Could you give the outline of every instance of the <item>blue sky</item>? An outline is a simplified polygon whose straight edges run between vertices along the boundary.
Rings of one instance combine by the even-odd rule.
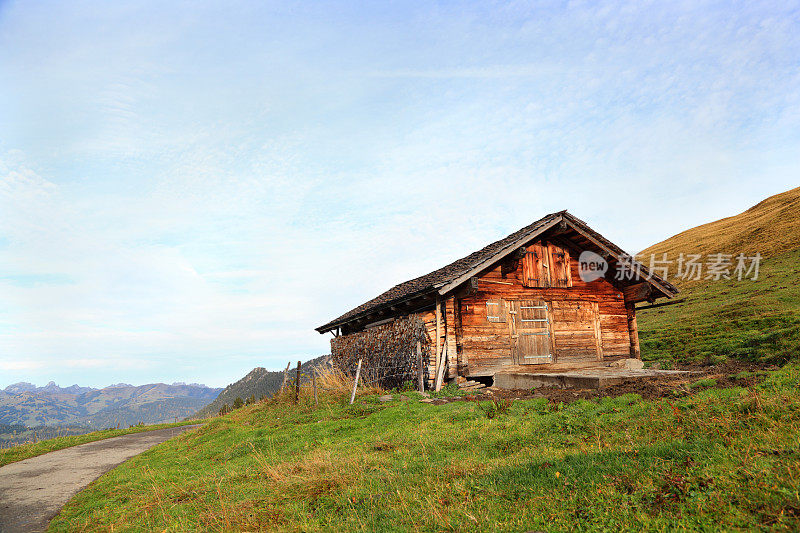
[[[100,386],[116,382],[191,381],[224,386],[258,365],[273,368],[328,352],[330,340],[312,329],[396,283],[424,273],[502,237],[549,212],[566,208],[631,252],[698,224],[742,211],[765,197],[797,186],[800,161],[800,14],[798,2],[537,2],[533,3],[49,2],[0,2],[0,387],[19,380]]]

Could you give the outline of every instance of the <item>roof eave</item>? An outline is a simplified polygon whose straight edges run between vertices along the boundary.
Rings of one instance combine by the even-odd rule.
[[[336,328],[359,320],[393,306],[401,305],[406,302],[427,294],[434,294],[436,287],[432,286],[384,303],[344,319],[338,319],[314,329],[321,334],[326,333]]]

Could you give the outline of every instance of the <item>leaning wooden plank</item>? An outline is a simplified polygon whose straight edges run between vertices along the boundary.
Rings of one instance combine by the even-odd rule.
[[[359,359],[355,376],[354,384],[349,404],[352,405],[354,402],[357,387],[360,375],[361,368],[362,364],[362,359]]]
[[[434,385],[434,391],[440,391],[441,389],[445,366],[447,354],[447,345],[446,342],[442,349],[442,356],[440,361],[438,365],[436,377]]]
[[[436,304],[435,308],[436,318],[436,350],[434,355],[436,359],[435,364],[435,375],[438,375],[438,370],[441,365],[441,322],[441,298],[438,294],[436,297]]]
[[[417,340],[416,347],[417,375],[418,375],[418,389],[419,393],[424,391],[424,387],[423,370],[424,370],[423,363],[421,347],[421,343]]]

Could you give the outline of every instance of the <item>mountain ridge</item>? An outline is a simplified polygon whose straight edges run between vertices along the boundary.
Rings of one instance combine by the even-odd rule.
[[[800,286],[797,282],[800,262],[800,187],[763,199],[744,212],[687,230],[647,248],[640,253],[640,260],[646,264],[651,253],[660,259],[665,252],[671,263],[668,280],[677,286],[686,302],[637,312],[643,358],[648,359],[666,359],[716,362],[728,358],[780,364],[800,358]],[[690,280],[677,277],[677,260],[680,254],[702,254],[703,267],[708,265],[709,254],[724,253],[733,255],[729,278],[709,279],[705,274]],[[751,256],[760,253],[759,272],[739,279],[732,272],[739,252]]]
[[[636,255],[647,258],[652,254],[659,256],[664,253],[668,253],[668,258],[675,258],[680,253],[696,253],[707,254],[720,252],[734,254],[743,253],[752,255],[758,252],[764,258],[774,257],[800,248],[800,186],[785,192],[773,195],[757,203],[741,213],[703,224],[683,231],[646,248]]]
[[[224,388],[212,402],[195,413],[189,418],[203,418],[216,415],[224,405],[232,406],[236,398],[247,399],[254,396],[257,400],[264,396],[269,397],[278,390],[283,382],[284,371],[270,371],[262,367],[255,367],[242,378]],[[301,378],[310,374],[312,370],[328,366],[330,359],[330,355],[323,355],[301,364]],[[296,367],[289,369],[287,379],[292,381],[296,373]]]
[[[37,387],[31,383],[23,382],[13,384],[0,391],[0,424],[21,424],[29,427],[78,425],[96,429],[102,429],[113,426],[126,426],[139,423],[158,423],[186,417],[215,399],[223,389],[194,384],[186,385],[155,383],[136,386],[121,383],[100,389],[75,385],[62,388],[51,381],[43,387]]]

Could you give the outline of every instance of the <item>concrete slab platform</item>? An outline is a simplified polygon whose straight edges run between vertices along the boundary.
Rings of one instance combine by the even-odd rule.
[[[494,387],[506,389],[533,389],[541,387],[570,388],[598,389],[619,384],[632,379],[659,377],[675,377],[692,374],[694,372],[686,371],[646,369],[631,369],[608,367],[594,367],[561,372],[497,372],[494,377]]]

